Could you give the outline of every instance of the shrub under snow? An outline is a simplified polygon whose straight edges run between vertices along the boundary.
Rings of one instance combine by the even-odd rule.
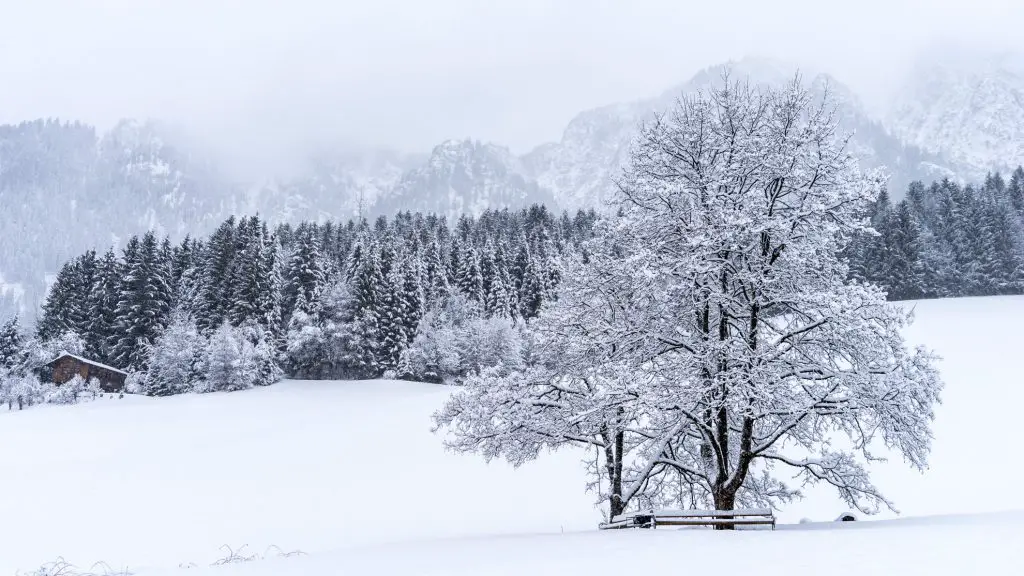
[[[77,374],[68,381],[60,385],[44,384],[46,403],[55,404],[73,404],[89,400],[94,400],[102,395],[102,390],[97,379],[93,378],[87,381]]]
[[[522,367],[525,346],[521,328],[507,318],[495,317],[485,318],[473,303],[461,295],[454,295],[439,309],[428,313],[420,323],[416,337],[403,354],[400,369],[401,374],[420,380],[439,382],[460,380],[472,372],[485,368],[495,367],[502,372]]]

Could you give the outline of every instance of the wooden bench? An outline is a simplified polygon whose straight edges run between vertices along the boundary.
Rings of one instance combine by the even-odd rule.
[[[660,526],[715,526],[722,525],[735,527],[744,526],[770,525],[774,531],[776,520],[773,513],[770,509],[741,509],[729,511],[709,510],[664,510],[628,513],[614,517],[611,521],[600,525],[599,529],[644,528],[654,529]]]

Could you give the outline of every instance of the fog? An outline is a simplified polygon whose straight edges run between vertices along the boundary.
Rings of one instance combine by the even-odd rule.
[[[1024,4],[1016,0],[866,0],[823,3],[819,0],[703,2],[676,0],[405,0],[320,1],[220,0],[0,0],[0,123],[43,117],[78,119],[106,128],[122,117],[159,118],[178,125],[246,164],[265,166],[314,146],[385,147],[424,153],[442,139],[468,137],[500,142],[519,152],[556,138],[574,114],[585,108],[658,94],[708,65],[752,55],[776,58],[828,71],[852,86],[875,106],[918,53],[944,39],[987,49],[1021,51],[1024,39],[1015,28],[1024,20]]]

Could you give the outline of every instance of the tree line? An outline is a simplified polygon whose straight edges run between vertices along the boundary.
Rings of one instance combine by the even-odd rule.
[[[990,174],[981,185],[961,185],[946,178],[927,186],[920,182],[911,183],[903,199],[893,205],[888,194],[883,192],[867,213],[876,234],[859,234],[844,253],[850,262],[851,279],[871,282],[883,287],[891,300],[1018,294],[1024,293],[1024,169],[1019,167],[1011,173],[1008,183],[999,173]]]
[[[390,219],[269,226],[259,216],[227,219],[206,239],[187,238],[176,244],[151,232],[128,239],[121,253],[88,251],[64,264],[50,289],[34,334],[38,342],[80,340],[74,351],[132,373],[130,380],[144,392],[161,395],[196,389],[221,390],[268,384],[285,374],[299,378],[370,378],[390,374],[438,380],[473,369],[477,358],[488,357],[470,337],[438,339],[426,331],[461,329],[463,335],[489,333],[497,350],[514,340],[523,320],[532,318],[554,294],[562,275],[560,262],[591,236],[596,216],[593,211],[556,215],[537,205],[518,211],[489,211],[476,218],[465,216],[451,224],[443,217],[404,212]],[[447,346],[463,341],[453,361]],[[418,335],[420,346],[409,354]]]

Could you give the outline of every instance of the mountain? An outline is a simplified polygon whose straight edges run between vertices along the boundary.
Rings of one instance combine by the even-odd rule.
[[[161,135],[161,128],[155,123],[122,122],[100,137],[92,127],[81,124],[39,120],[0,128],[0,224],[0,315],[13,309],[32,310],[39,301],[45,281],[54,274],[65,260],[89,248],[104,250],[128,234],[151,228],[174,236],[205,231],[224,214],[244,210],[232,188],[221,181],[212,166],[179,149]]]
[[[798,70],[796,66],[765,59],[749,58],[740,61],[707,68],[688,81],[653,98],[598,108],[576,115],[564,132],[560,142],[543,144],[523,157],[530,174],[543,186],[556,192],[556,198],[561,206],[572,209],[599,202],[614,189],[614,178],[628,158],[630,145],[640,123],[668,110],[678,97],[720,83],[727,69],[733,79],[747,78],[754,84],[780,86],[793,80]],[[955,169],[939,155],[906,145],[870,116],[852,90],[827,74],[802,72],[804,82],[816,96],[821,96],[826,88],[837,105],[841,129],[853,133],[849,148],[867,168],[886,166],[891,174],[890,187],[899,196],[908,183],[916,179],[930,180],[952,173]]]
[[[320,152],[311,158],[301,176],[285,180],[265,182],[250,189],[250,202],[272,220],[294,222],[304,220],[322,221],[330,219],[357,217],[361,213],[366,214],[377,204],[378,200],[395,188],[406,172],[414,169],[424,162],[424,155],[412,155],[386,150],[366,150],[368,151]]]
[[[900,138],[931,153],[943,155],[958,163],[970,179],[977,179],[993,169],[1008,170],[1024,163],[1024,62],[1014,55],[987,53],[957,47],[928,50],[917,62],[894,98],[887,116],[887,123]]]
[[[515,156],[505,147],[468,140],[449,140],[435,147],[425,165],[405,173],[393,188],[378,199],[374,212],[388,215],[400,210],[431,212],[447,216],[453,219],[464,213],[478,214],[487,209],[516,208],[535,203],[554,204],[554,198],[550,192],[531,178],[523,161]]]
[[[119,248],[120,239],[152,228],[173,238],[206,233],[229,215],[259,214],[271,223],[386,215],[402,210],[429,211],[450,216],[541,203],[568,210],[598,206],[613,189],[640,123],[670,108],[676,98],[721,81],[727,66],[733,78],[777,86],[793,79],[796,65],[751,58],[705,69],[687,81],[654,97],[583,111],[568,123],[559,141],[543,144],[520,156],[497,144],[454,139],[439,144],[428,154],[407,154],[382,150],[324,150],[310,155],[306,165],[290,177],[250,183],[225,177],[216,163],[169,127],[156,122],[123,121],[104,135],[84,124],[44,120],[0,127],[0,318],[17,309],[32,317],[50,280],[65,260],[87,249]],[[866,168],[888,167],[892,196],[898,198],[912,179],[928,181],[949,176],[973,181],[996,167],[1010,168],[1024,162],[1024,76],[1011,60],[974,56],[933,56],[928,66],[919,66],[883,123],[869,115],[853,91],[826,73],[803,70],[803,80],[817,96],[827,88],[837,104],[841,128],[853,134],[849,147]]]
[[[87,249],[120,248],[120,239],[151,229],[178,240],[187,234],[204,235],[229,215],[260,214],[271,223],[337,219],[388,214],[401,210],[428,211],[455,217],[463,213],[479,213],[488,208],[519,208],[536,202],[554,206],[554,196],[529,177],[522,161],[502,146],[471,141],[448,141],[436,147],[429,156],[402,154],[388,151],[324,152],[313,156],[298,177],[258,183],[233,182],[220,174],[211,162],[177,144],[171,129],[154,122],[123,121],[106,134],[98,135],[92,126],[43,120],[0,128],[0,200],[5,208],[0,214],[0,319],[17,310],[32,317],[61,263]]]

